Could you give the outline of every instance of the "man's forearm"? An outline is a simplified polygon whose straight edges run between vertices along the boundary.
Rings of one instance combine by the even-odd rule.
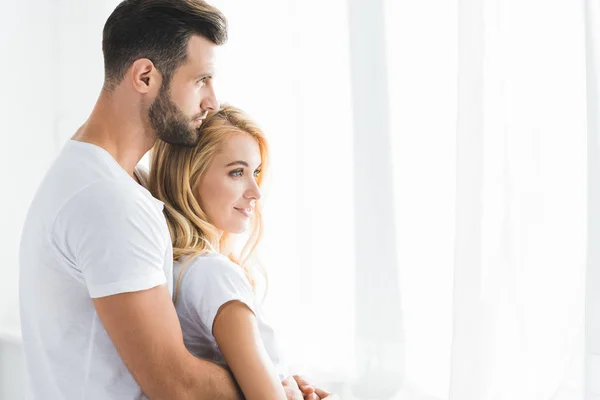
[[[187,378],[186,399],[195,400],[244,400],[243,395],[232,374],[226,369],[216,364],[209,361],[199,359],[192,356],[190,360],[190,367],[187,374]]]

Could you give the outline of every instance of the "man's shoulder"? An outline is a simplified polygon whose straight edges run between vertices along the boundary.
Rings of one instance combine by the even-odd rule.
[[[132,181],[131,182],[121,178],[107,177],[103,177],[86,183],[73,193],[69,201],[72,205],[80,204],[90,206],[98,206],[102,208],[107,208],[114,206],[118,209],[125,209],[131,207],[136,208],[151,202],[151,199],[141,191],[142,188]]]
[[[87,183],[73,192],[69,199],[64,202],[57,214],[55,228],[71,228],[75,225],[88,225],[121,228],[129,226],[134,226],[147,228],[153,226],[163,228],[164,218],[160,204],[147,193],[143,193],[144,189],[133,181],[129,182],[120,178],[102,178]]]

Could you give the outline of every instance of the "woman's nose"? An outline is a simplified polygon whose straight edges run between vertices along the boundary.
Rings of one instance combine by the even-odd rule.
[[[257,183],[253,178],[250,184],[250,188],[248,188],[247,193],[247,198],[253,199],[256,201],[260,199],[262,195],[259,187]]]

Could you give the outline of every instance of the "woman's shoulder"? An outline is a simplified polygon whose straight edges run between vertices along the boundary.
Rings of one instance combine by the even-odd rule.
[[[241,267],[222,254],[217,252],[210,252],[191,258],[187,258],[174,263],[174,268],[175,280],[181,274],[180,280],[196,284],[200,281],[212,281],[216,279],[229,278],[239,279],[238,278],[246,279]]]
[[[182,307],[192,307],[216,311],[220,306],[228,301],[235,300],[244,301],[253,311],[254,297],[252,288],[241,267],[220,254],[209,253],[196,256],[190,259],[174,263],[174,276],[177,298],[181,300]]]
[[[173,264],[179,266],[184,266],[187,268],[193,267],[197,267],[205,269],[210,269],[220,267],[232,268],[235,267],[239,268],[239,266],[233,262],[226,256],[218,252],[214,251],[203,253],[192,257],[184,257],[181,261],[177,261]]]

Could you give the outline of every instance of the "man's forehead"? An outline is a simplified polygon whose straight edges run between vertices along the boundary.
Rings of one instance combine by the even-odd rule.
[[[187,57],[189,62],[196,65],[198,67],[207,67],[214,66],[215,58],[215,50],[218,46],[201,36],[193,35],[188,42],[187,51]]]

